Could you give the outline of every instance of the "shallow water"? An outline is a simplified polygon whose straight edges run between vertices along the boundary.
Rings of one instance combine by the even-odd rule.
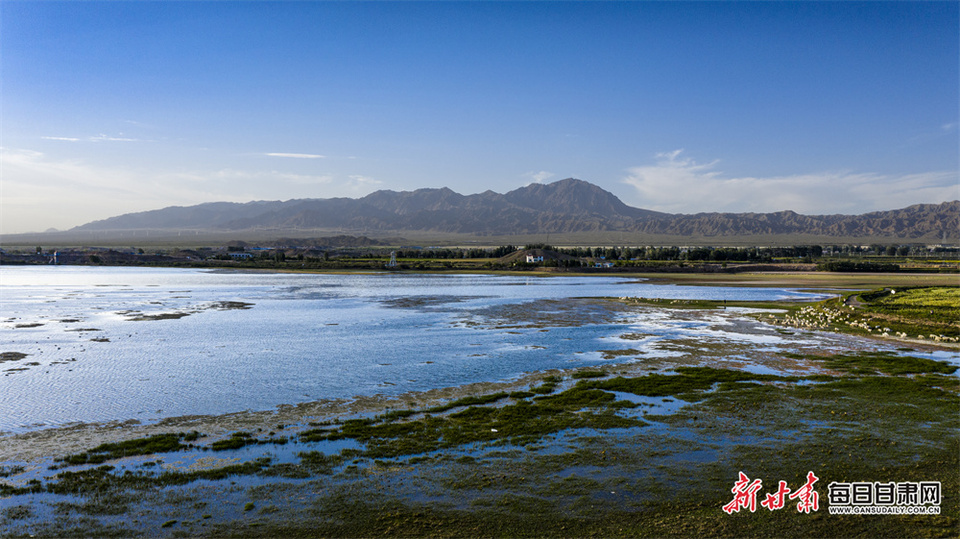
[[[134,419],[147,422],[175,416],[273,409],[276,405],[378,394],[393,395],[476,382],[510,380],[529,372],[669,357],[720,342],[785,351],[801,345],[820,346],[823,335],[782,335],[761,324],[743,321],[735,311],[702,313],[626,307],[589,298],[632,296],[690,299],[764,300],[816,298],[813,294],[781,289],[663,286],[620,277],[533,277],[490,275],[435,275],[382,273],[337,275],[277,274],[153,268],[59,267],[0,267],[0,383],[0,431],[16,432],[71,423]],[[600,351],[628,349],[642,353],[609,356]],[[622,338],[629,334],[643,334],[641,339]]]

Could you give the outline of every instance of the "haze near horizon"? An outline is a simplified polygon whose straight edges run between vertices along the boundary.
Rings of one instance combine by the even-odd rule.
[[[608,190],[632,207],[672,213],[794,211],[806,214],[856,214],[959,199],[960,5],[954,2],[600,3],[366,3],[28,2],[0,2],[0,114],[0,234],[62,229],[126,213],[207,202],[360,197],[382,188],[398,191],[445,187],[466,195],[490,189],[502,193],[530,183],[577,177]]]

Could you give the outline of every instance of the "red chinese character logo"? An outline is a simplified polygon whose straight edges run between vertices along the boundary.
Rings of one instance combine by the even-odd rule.
[[[790,494],[790,490],[787,486],[787,482],[780,480],[777,492],[774,494],[767,494],[765,499],[761,503],[761,505],[771,511],[782,509],[785,505],[786,501],[786,496]]]
[[[818,479],[811,470],[807,475],[807,482],[801,487],[789,495],[790,499],[800,498],[797,505],[797,511],[809,514],[811,510],[818,511],[819,507],[819,494],[814,490],[813,485]]]
[[[735,512],[739,512],[740,508],[749,508],[750,512],[755,512],[756,508],[756,492],[762,487],[762,479],[756,479],[751,482],[741,470],[739,473],[739,479],[731,490],[734,495],[734,499],[730,502],[722,507],[722,510],[728,514]]]

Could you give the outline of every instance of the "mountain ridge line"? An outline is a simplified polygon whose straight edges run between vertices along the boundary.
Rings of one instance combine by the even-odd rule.
[[[285,201],[211,202],[188,206],[172,206],[160,209],[125,214],[80,225],[70,231],[180,230],[240,231],[254,229],[335,229],[380,232],[415,231],[480,235],[555,234],[586,232],[625,232],[658,235],[735,237],[740,236],[802,234],[832,237],[870,236],[932,241],[956,240],[960,235],[960,201],[912,205],[901,209],[878,211],[857,215],[804,215],[788,210],[766,213],[701,212],[694,214],[671,214],[628,206],[612,193],[583,180],[570,178],[547,184],[531,184],[503,194],[490,191],[464,196],[448,188],[425,188],[409,191],[380,190],[360,198],[294,199]]]

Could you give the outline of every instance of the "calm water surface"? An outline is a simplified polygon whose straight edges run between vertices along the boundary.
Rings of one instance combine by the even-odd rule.
[[[770,329],[745,333],[732,329],[733,312],[681,318],[657,309],[627,309],[589,298],[624,296],[743,300],[803,299],[813,295],[782,289],[663,286],[620,277],[545,277],[391,274],[305,275],[172,269],[61,267],[0,267],[0,349],[7,361],[0,361],[0,431],[16,431],[81,422],[133,419],[148,421],[174,416],[271,409],[276,405],[380,393],[390,395],[475,382],[508,380],[533,371],[639,360],[630,356],[604,360],[603,350],[643,347],[654,357],[677,353],[657,344],[670,339],[745,339],[767,348],[791,348],[798,337],[783,336]],[[619,338],[630,332],[646,334],[641,342]]]

